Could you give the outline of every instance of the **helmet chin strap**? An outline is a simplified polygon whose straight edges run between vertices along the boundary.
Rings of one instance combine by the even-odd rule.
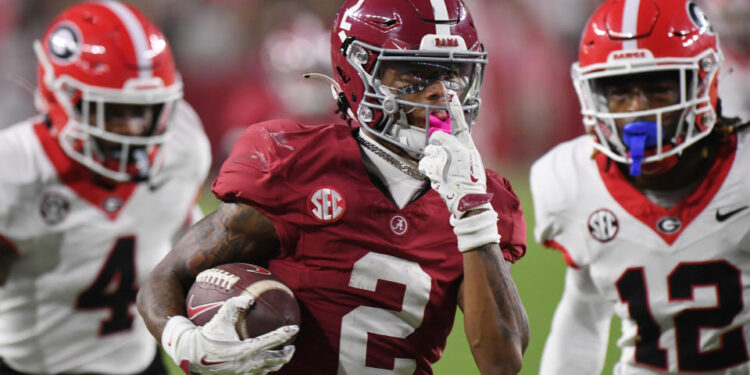
[[[426,120],[427,122],[424,127],[417,126],[407,123],[405,110],[400,109],[398,119],[394,124],[390,133],[397,140],[401,143],[406,145],[423,151],[427,144],[429,136],[438,131],[442,131],[451,134],[451,118],[447,117],[444,121],[434,115],[430,114]],[[420,159],[421,155],[416,154],[412,152],[406,151],[412,158]],[[412,108],[410,112],[417,108]],[[426,137],[426,130],[428,135]]]
[[[631,176],[637,176],[641,175],[641,167],[645,150],[648,147],[653,147],[657,145],[657,123],[650,121],[637,121],[625,125],[623,129],[623,141],[629,150],[632,161],[630,168],[630,172]]]
[[[402,114],[391,129],[391,135],[399,142],[410,147],[418,149],[422,152],[426,146],[427,140],[424,128],[408,124],[406,120],[406,116],[401,109],[401,114]],[[407,150],[403,150],[406,152],[413,158],[417,160],[421,158],[421,155]]]

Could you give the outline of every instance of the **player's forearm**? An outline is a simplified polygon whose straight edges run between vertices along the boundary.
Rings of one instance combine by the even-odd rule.
[[[529,331],[527,316],[510,273],[510,263],[504,260],[500,249],[496,244],[489,244],[464,254],[464,280],[462,288],[462,303],[465,320],[465,329],[472,353],[482,374],[516,374],[520,371],[523,353],[528,345]]]
[[[165,325],[170,316],[185,314],[185,293],[200,272],[216,265],[241,261],[253,263],[265,263],[278,249],[278,241],[273,225],[269,219],[248,205],[222,203],[217,210],[191,227],[174,248],[160,263],[152,273],[138,295],[138,308],[152,334],[159,340]]]
[[[185,293],[191,282],[200,271],[222,261],[211,255],[211,250],[219,247],[225,232],[222,218],[223,210],[218,210],[190,228],[165,258],[156,267],[140,290],[137,297],[137,304],[139,312],[143,317],[147,327],[154,337],[160,340],[165,326],[169,317],[177,315],[185,315]]]
[[[161,339],[162,333],[169,317],[177,315],[185,315],[185,309],[184,298],[185,294],[183,286],[176,277],[170,275],[168,271],[156,269],[149,277],[147,282],[141,288],[137,297],[137,303],[138,309],[145,322],[147,327],[151,333],[157,340]]]

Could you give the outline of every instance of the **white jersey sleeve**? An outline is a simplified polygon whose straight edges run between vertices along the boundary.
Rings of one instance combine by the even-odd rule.
[[[613,311],[611,304],[602,298],[598,293],[587,271],[567,268],[564,293],[554,315],[550,332],[546,341],[540,367],[540,375],[577,374],[577,375],[600,374],[604,363],[609,333],[609,327]]]
[[[171,174],[181,174],[194,181],[204,182],[207,176],[211,162],[210,144],[203,129],[203,125],[199,117],[192,107],[186,101],[181,101],[177,107],[174,122],[174,128],[170,135],[170,139],[165,145],[167,158],[165,162],[167,177]]]
[[[560,144],[532,165],[530,175],[530,186],[533,200],[536,224],[534,230],[536,240],[547,247],[555,248],[563,252],[563,256],[570,266],[577,267],[583,266],[589,262],[585,251],[587,231],[582,228],[572,227],[568,224],[576,221],[571,211],[567,208],[586,198],[586,190],[582,184],[587,184],[594,179],[590,176],[591,170],[582,167],[594,162],[591,158],[593,147],[589,136],[583,136],[571,141]]]
[[[31,124],[43,119],[37,118],[0,130],[0,180],[0,235],[13,245],[13,241],[9,238],[8,228],[13,218],[13,213],[22,199],[24,187],[32,185],[44,175],[53,172],[43,163],[39,163],[35,156],[39,145],[35,140]]]

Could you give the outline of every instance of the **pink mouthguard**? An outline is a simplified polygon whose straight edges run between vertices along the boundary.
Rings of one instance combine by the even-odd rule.
[[[444,122],[434,115],[430,115],[429,118],[430,129],[429,130],[429,137],[436,131],[442,131],[446,133],[451,134],[451,119],[449,115]]]

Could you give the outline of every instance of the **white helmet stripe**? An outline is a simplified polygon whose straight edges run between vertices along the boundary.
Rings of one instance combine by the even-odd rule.
[[[631,35],[633,36],[638,35],[638,17],[640,2],[640,0],[626,0],[624,7],[622,26],[622,31],[623,35]],[[623,42],[623,50],[633,50],[637,49],[637,39],[629,39]]]
[[[445,20],[445,21],[449,20],[448,12],[447,7],[445,0],[430,0],[433,8],[434,15],[434,19],[438,21]],[[436,35],[450,35],[450,25],[444,24],[436,24]]]
[[[121,3],[114,1],[105,1],[100,4],[111,10],[121,21],[125,26],[128,31],[130,38],[132,42],[139,70],[139,78],[151,78],[153,75],[153,68],[151,59],[149,53],[149,46],[143,26],[133,12]]]

